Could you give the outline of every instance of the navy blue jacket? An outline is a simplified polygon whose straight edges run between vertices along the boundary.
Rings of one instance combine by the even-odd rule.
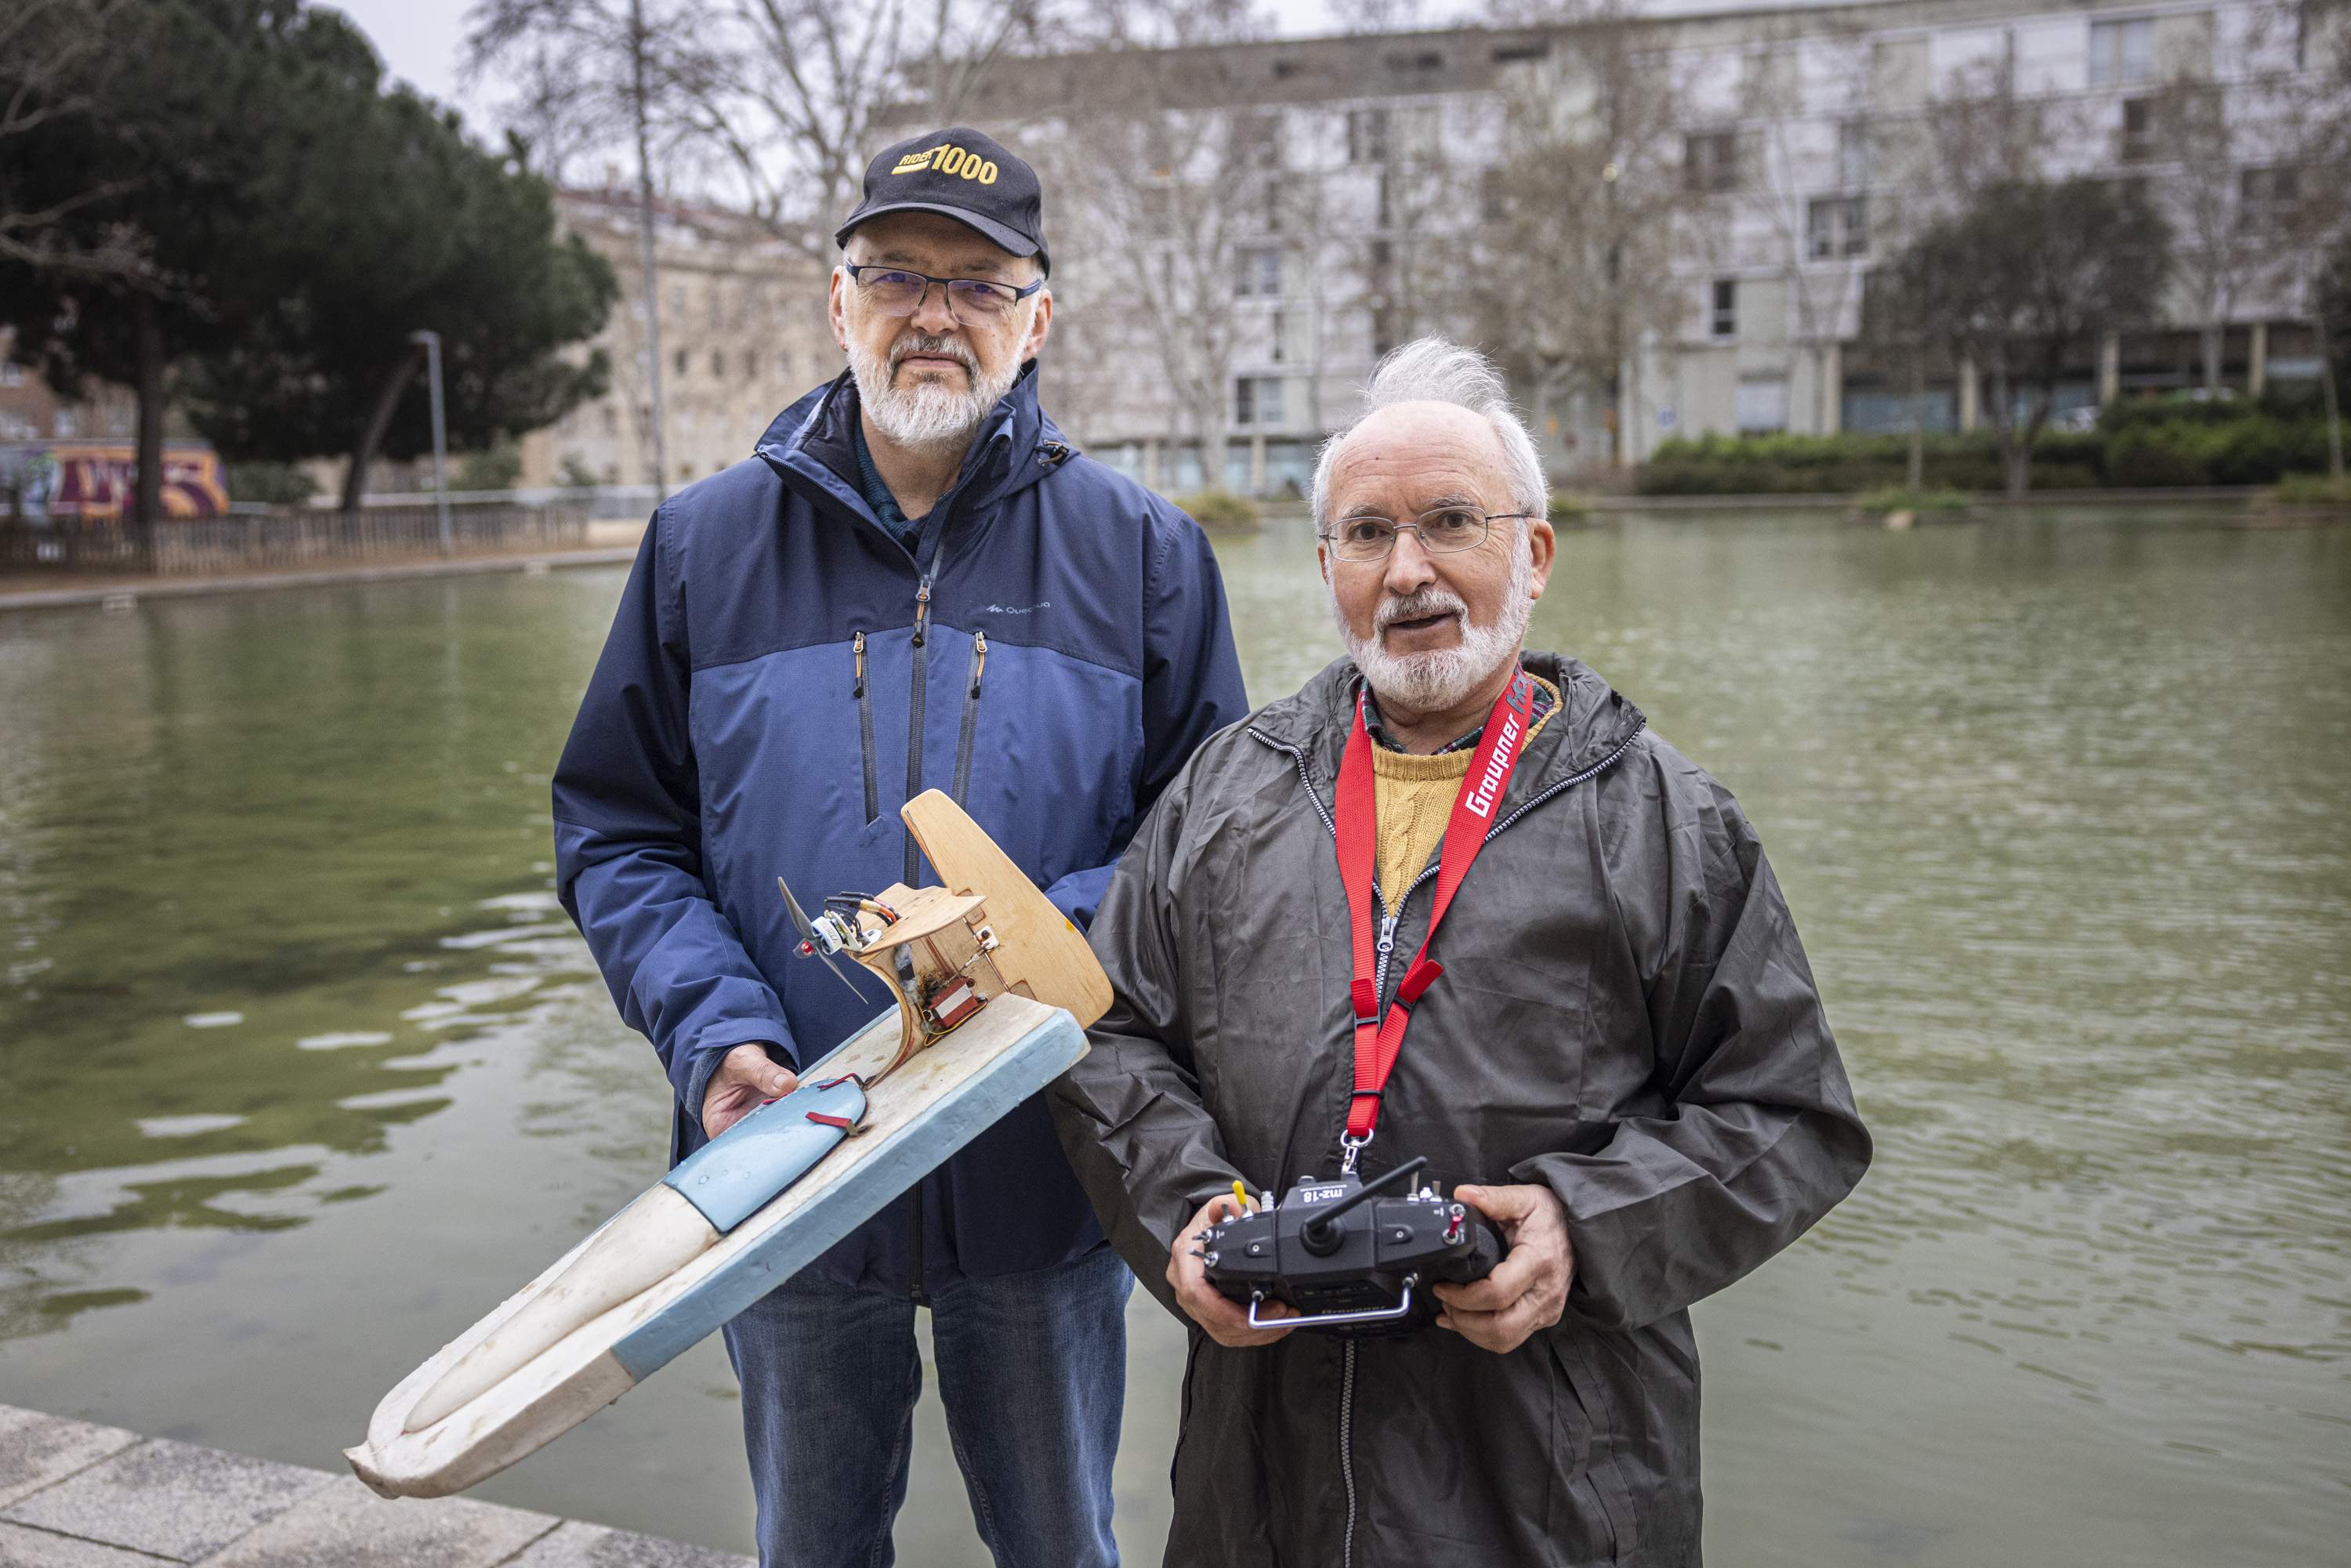
[[[858,396],[847,374],[799,400],[771,424],[752,458],[682,490],[656,509],[552,784],[559,886],[628,1024],[650,1037],[679,1100],[674,1158],[705,1142],[697,1118],[710,1076],[733,1045],[772,1041],[797,1069],[880,1014],[888,999],[870,979],[862,1002],[814,960],[802,958],[774,880],[781,873],[802,899],[932,880],[897,812],[925,788],[945,789],[1082,926],[1142,816],[1200,742],[1248,711],[1218,570],[1198,527],[1143,486],[1074,452],[1039,408],[1032,365],[983,424],[941,514],[937,548],[924,566],[874,517],[862,497],[852,437]],[[1101,1244],[1097,1223],[1059,1147],[1040,1095],[996,1125],[815,1266],[826,1279],[902,1290],[1052,1266]]]

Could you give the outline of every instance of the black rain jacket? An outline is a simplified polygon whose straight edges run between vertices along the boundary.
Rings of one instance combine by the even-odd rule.
[[[1699,1561],[1698,1368],[1687,1308],[1787,1247],[1856,1184],[1871,1152],[1793,924],[1756,836],[1724,788],[1645,727],[1642,715],[1581,663],[1531,653],[1526,665],[1561,688],[1563,706],[1530,743],[1430,954],[1446,971],[1416,1006],[1361,1170],[1368,1176],[1422,1155],[1441,1191],[1461,1182],[1547,1184],[1565,1206],[1577,1267],[1563,1322],[1500,1356],[1432,1327],[1405,1339],[1348,1343],[1301,1331],[1269,1347],[1228,1350],[1192,1329],[1166,1563],[1192,1568],[1333,1568],[1696,1563]],[[1258,1192],[1336,1171],[1352,1083],[1349,918],[1330,826],[1334,784],[1360,677],[1345,660],[1202,747],[1168,788],[1117,868],[1091,935],[1116,993],[1084,1059],[1050,1092],[1061,1140],[1113,1242],[1165,1305],[1168,1252],[1187,1218],[1238,1176]],[[1437,862],[1408,889],[1381,892],[1401,912],[1382,1008],[1426,928]]]

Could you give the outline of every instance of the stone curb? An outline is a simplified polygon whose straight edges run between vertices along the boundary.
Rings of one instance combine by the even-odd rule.
[[[0,1568],[151,1568],[165,1563],[206,1568],[750,1568],[749,1559],[528,1511],[458,1499],[386,1500],[353,1479],[0,1405]]]

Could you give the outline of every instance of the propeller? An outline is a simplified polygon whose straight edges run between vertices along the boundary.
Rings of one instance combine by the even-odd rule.
[[[865,999],[856,985],[821,947],[812,923],[792,894],[784,879],[779,874],[778,883],[789,915],[800,937],[799,951],[805,956],[816,956],[862,1002]]]

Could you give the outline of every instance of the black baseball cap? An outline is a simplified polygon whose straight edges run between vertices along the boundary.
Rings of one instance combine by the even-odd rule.
[[[962,222],[1014,256],[1036,256],[1044,273],[1050,273],[1041,223],[1041,190],[1033,168],[993,139],[968,127],[955,127],[901,141],[884,150],[867,166],[860,204],[836,232],[836,244],[844,246],[852,231],[874,217],[903,211],[932,211]]]

